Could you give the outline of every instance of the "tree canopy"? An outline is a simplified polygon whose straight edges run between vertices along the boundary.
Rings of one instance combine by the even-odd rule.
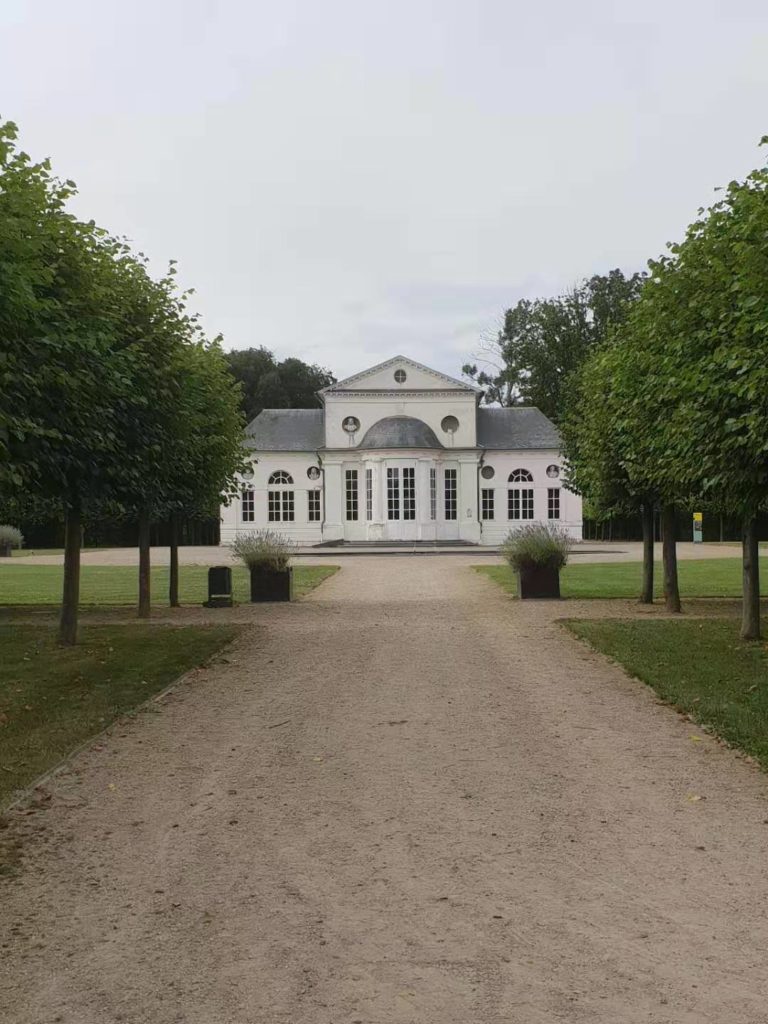
[[[242,408],[248,423],[265,408],[309,408],[320,407],[316,392],[334,382],[335,378],[330,371],[314,364],[308,364],[297,358],[291,357],[281,361],[276,360],[274,354],[264,347],[232,350],[226,356],[232,376],[242,384]]]
[[[613,329],[624,321],[630,305],[638,296],[645,275],[637,272],[627,276],[618,268],[605,275],[594,275],[569,292],[553,298],[524,299],[505,311],[503,328],[487,349],[481,365],[467,364],[462,368],[464,373],[486,389],[486,401],[507,406],[518,404],[534,405],[557,423],[563,417],[570,377],[583,362],[592,348],[606,338]]]
[[[76,635],[82,513],[160,516],[188,501],[193,486],[204,503],[231,487],[242,456],[242,417],[239,411],[240,390],[229,374],[219,345],[206,342],[186,308],[186,297],[175,290],[172,271],[158,281],[149,276],[146,259],[92,222],[81,222],[66,210],[75,185],[55,178],[47,160],[36,164],[17,149],[15,125],[0,125],[0,500],[26,507],[35,502],[63,508],[66,520],[64,594],[61,629],[62,642],[73,643]],[[200,409],[213,417],[203,427]]]
[[[762,166],[740,181],[732,181],[714,206],[700,212],[681,242],[670,245],[667,254],[649,263],[650,274],[624,322],[614,327],[606,349],[595,351],[580,376],[563,426],[573,485],[597,502],[609,506],[614,482],[635,493],[653,492],[667,509],[677,503],[702,505],[742,516],[744,524],[744,606],[742,636],[755,639],[760,633],[756,517],[768,504],[768,168]],[[610,458],[601,460],[600,432],[609,439]],[[600,376],[606,360],[612,369]]]

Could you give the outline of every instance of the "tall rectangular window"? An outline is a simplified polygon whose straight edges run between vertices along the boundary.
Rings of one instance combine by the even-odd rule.
[[[403,467],[403,520],[415,520],[416,516],[415,470],[413,467]]]
[[[435,468],[430,468],[429,474],[430,486],[430,520],[436,520],[437,514],[437,472]]]
[[[494,489],[481,489],[481,518],[484,520],[494,520],[495,515],[494,500]]]
[[[268,492],[268,522],[294,522],[294,492],[286,490],[272,490]]]
[[[389,520],[400,520],[400,499],[399,476],[399,468],[387,467],[387,516]]]
[[[365,489],[366,511],[366,521],[372,521],[373,505],[373,473],[372,468],[367,468],[365,471]]]
[[[308,522],[319,522],[321,519],[321,493],[319,489],[307,491],[308,497]]]
[[[548,488],[548,518],[551,520],[558,520],[560,517],[560,488]]]
[[[255,493],[253,489],[243,489],[241,496],[241,517],[243,522],[251,522],[255,521]]]
[[[457,469],[446,469],[444,480],[444,508],[446,520],[457,520]]]
[[[356,521],[358,518],[358,470],[346,470],[345,478],[346,482],[346,519],[350,521]]]
[[[508,518],[514,520],[532,520],[534,517],[534,492],[532,488],[511,488],[508,493]]]

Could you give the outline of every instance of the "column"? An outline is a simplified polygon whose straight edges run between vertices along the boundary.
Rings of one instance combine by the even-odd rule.
[[[324,492],[325,514],[322,535],[324,541],[344,539],[343,511],[342,464],[341,458],[335,460],[324,460],[323,464],[324,474]]]
[[[478,503],[478,458],[476,454],[459,456],[458,506],[459,538],[474,543],[479,543],[481,534],[480,529]]]

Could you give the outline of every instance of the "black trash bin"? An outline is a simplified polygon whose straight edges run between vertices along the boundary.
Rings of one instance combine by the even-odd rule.
[[[209,568],[208,575],[208,599],[203,606],[210,608],[232,607],[233,603],[232,590],[232,569],[228,566],[218,566]]]

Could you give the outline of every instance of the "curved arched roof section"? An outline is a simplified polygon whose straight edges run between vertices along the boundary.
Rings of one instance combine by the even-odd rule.
[[[421,420],[406,416],[393,416],[383,418],[372,425],[365,434],[358,447],[362,449],[425,448],[435,449],[443,447],[430,427]]]

